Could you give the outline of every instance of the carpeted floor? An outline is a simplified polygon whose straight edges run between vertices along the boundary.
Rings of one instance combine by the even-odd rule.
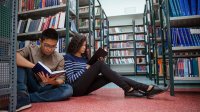
[[[117,88],[103,88],[94,92],[90,95],[89,96],[77,97],[73,97],[68,100],[64,101],[56,102],[40,103],[36,103],[32,104],[32,108],[28,109],[22,112],[200,112],[200,93],[198,88],[196,92],[192,92],[187,90],[183,91],[180,89],[176,91],[175,96],[170,96],[169,92],[166,92],[162,94],[156,96],[152,99],[140,98],[125,98],[121,89]]]

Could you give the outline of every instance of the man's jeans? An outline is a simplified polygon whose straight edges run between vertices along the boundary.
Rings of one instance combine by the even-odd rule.
[[[34,74],[31,69],[24,68],[18,67],[17,68],[17,90],[20,91],[28,91],[28,94],[29,92],[31,102],[42,102],[53,101],[57,101],[64,100],[68,98],[73,95],[73,90],[71,86],[68,84],[64,84],[57,86],[47,85],[43,87],[41,86],[35,77]]]

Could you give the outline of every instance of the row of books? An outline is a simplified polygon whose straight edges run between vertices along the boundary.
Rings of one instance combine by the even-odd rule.
[[[103,34],[104,33],[104,36],[107,36],[108,34],[107,30],[108,31],[107,29],[101,30],[97,29],[96,31],[95,29],[95,38],[97,39],[101,39],[101,38]],[[103,31],[104,31],[104,32],[103,32]]]
[[[136,34],[138,32],[144,32],[144,27],[142,26],[138,27],[140,26],[136,27],[135,26],[135,30]]]
[[[55,16],[41,17],[40,19],[36,19],[34,20],[30,18],[29,18],[25,20],[19,20],[18,24],[18,28],[17,33],[24,33],[33,32],[42,31],[48,28],[60,29],[65,28],[65,14],[67,13],[63,12],[60,12],[54,15]],[[74,20],[70,20],[70,26],[72,31],[77,32],[75,24],[75,21]]]
[[[133,40],[133,35],[131,34],[121,34],[119,35],[110,35],[109,37],[109,41],[114,41],[127,40]]]
[[[110,60],[110,64],[133,64],[134,63],[134,59],[132,58],[113,58],[111,59]]]
[[[109,31],[111,34],[118,33],[133,32],[131,25],[130,27],[126,26],[128,27],[119,27],[109,28]]]
[[[87,7],[79,7],[79,13],[88,13],[89,11],[89,6],[85,6]],[[95,15],[100,15],[100,7],[95,7]],[[91,6],[91,10],[92,12],[92,8]]]
[[[200,70],[200,57],[196,58],[181,58],[176,61],[175,66],[175,76],[182,77],[199,77],[200,75],[199,76]]]
[[[137,34],[139,35],[135,35],[135,40],[144,40],[144,34]]]
[[[58,6],[63,4],[67,4],[66,3],[67,0],[19,0],[19,4],[18,7],[19,5],[18,9],[19,13],[26,11],[40,9],[47,7]],[[69,0],[69,7],[75,14],[76,12],[76,0]]]
[[[120,50],[110,51],[110,56],[130,56],[134,55],[134,54],[133,50],[129,50],[125,49],[127,50]]]
[[[124,48],[133,47],[133,42],[118,42],[114,43],[110,43],[110,48]]]
[[[145,49],[137,49],[136,51],[136,55],[145,55]]]
[[[89,19],[79,19],[79,27],[84,28],[89,28]],[[99,27],[100,25],[100,19],[96,19],[95,22],[96,27]],[[93,23],[92,21],[90,26],[92,27],[93,26],[92,22]]]
[[[145,46],[145,42],[137,42],[136,44],[136,48],[144,48]]]
[[[39,46],[40,45],[40,41],[38,40],[32,41],[34,40],[27,40],[23,41],[17,41],[17,49],[20,49],[27,46],[31,45],[36,46],[34,45]],[[55,51],[56,51],[60,53],[62,53],[66,52],[66,45],[65,40],[67,40],[63,37],[60,37],[57,44]]]
[[[30,10],[39,9],[47,7],[59,5],[64,4],[66,4],[66,0],[19,0],[19,4],[18,11],[21,12],[27,11]]]
[[[180,16],[185,16],[196,15],[200,15],[200,0],[169,0],[170,14],[171,17]]]
[[[26,47],[30,45],[34,45],[35,47],[35,45],[39,46],[40,45],[40,41],[38,40],[33,41],[27,40],[23,41],[17,41],[17,46],[16,44],[17,48],[16,46],[17,49],[22,49],[20,48]]]
[[[200,34],[191,34],[190,32],[190,28],[171,28],[171,33],[172,43],[173,47],[180,46],[200,46]]]
[[[136,68],[137,72],[147,72],[147,70],[146,66],[137,66]]]

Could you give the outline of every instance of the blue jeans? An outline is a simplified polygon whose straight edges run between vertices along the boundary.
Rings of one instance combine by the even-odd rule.
[[[72,96],[73,92],[73,91],[72,87],[68,84],[64,84],[57,86],[47,85],[43,87],[41,86],[35,77],[34,74],[31,69],[24,68],[20,67],[17,67],[17,90],[20,91],[28,91],[30,98],[31,102],[40,102],[57,101],[64,100]]]

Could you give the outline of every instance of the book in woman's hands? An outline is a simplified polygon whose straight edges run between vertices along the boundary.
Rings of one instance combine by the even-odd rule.
[[[38,75],[37,74],[37,73],[42,72],[45,74],[47,74],[50,78],[54,77],[58,77],[62,75],[65,71],[64,70],[56,71],[51,71],[47,66],[42,63],[43,62],[38,61],[38,62],[32,69],[32,70],[34,73],[37,79],[40,79]]]
[[[98,61],[98,60],[100,57],[105,58],[106,55],[107,57],[108,52],[101,48],[99,48],[91,58],[88,62],[87,64],[92,65],[97,61]]]

